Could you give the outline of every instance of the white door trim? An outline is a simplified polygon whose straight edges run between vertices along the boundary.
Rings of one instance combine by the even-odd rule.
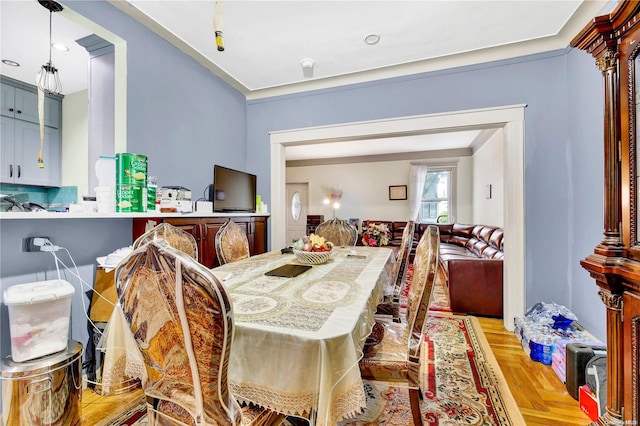
[[[524,183],[524,141],[525,135],[524,110],[525,104],[501,107],[461,111],[361,122],[270,132],[271,156],[271,246],[276,248],[285,247],[286,231],[286,217],[283,209],[285,204],[286,168],[285,148],[289,146],[327,142],[348,138],[361,139],[373,137],[389,137],[409,133],[431,133],[444,132],[466,128],[502,128],[504,135],[504,244],[505,248],[504,269],[504,325],[507,330],[514,330],[513,317],[524,315],[525,307],[525,262]]]

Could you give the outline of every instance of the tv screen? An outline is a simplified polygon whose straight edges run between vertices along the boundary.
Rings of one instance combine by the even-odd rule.
[[[247,173],[214,164],[214,180],[210,197],[213,204],[213,210],[217,212],[256,212],[256,176],[252,174]]]

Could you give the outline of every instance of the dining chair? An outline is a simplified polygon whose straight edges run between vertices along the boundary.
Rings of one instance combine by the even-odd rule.
[[[161,223],[146,232],[136,239],[133,244],[133,248],[134,250],[152,240],[163,239],[171,246],[189,255],[194,259],[198,260],[198,250],[197,243],[194,236],[180,228],[167,223]]]
[[[147,417],[149,425],[264,425],[278,417],[284,416],[254,405],[240,406],[229,390],[227,374],[234,327],[232,304],[228,291],[208,269],[184,253],[172,247],[164,240],[158,239],[141,246],[132,252],[116,269],[116,279],[120,304],[127,322],[144,360],[144,368],[148,377],[143,387],[147,401]]]
[[[217,232],[215,238],[215,245],[217,258],[220,265],[237,261],[250,257],[250,252],[248,240],[245,230],[229,218],[220,228]]]
[[[352,225],[347,221],[335,218],[323,222],[316,227],[315,234],[323,237],[328,241],[332,242],[336,246],[355,246],[358,238],[358,232],[356,227]]]
[[[414,269],[408,295],[407,318],[400,323],[392,322],[384,322],[384,334],[379,343],[366,347],[360,365],[361,377],[366,380],[388,382],[392,385],[399,386],[406,386],[409,390],[410,402],[413,420],[416,426],[423,424],[420,408],[420,390],[419,381],[420,355],[429,304],[434,283],[437,278],[437,272],[439,241],[439,228],[431,224],[423,234],[417,247],[414,262]]]
[[[391,292],[385,296],[383,302],[378,305],[376,315],[387,315],[397,322],[401,322],[400,313],[400,306],[401,302],[400,298],[405,286],[405,279],[407,267],[410,262],[410,251],[412,250],[415,227],[415,221],[412,220],[407,222],[403,232],[400,246],[396,253],[396,263],[393,275],[393,288]]]

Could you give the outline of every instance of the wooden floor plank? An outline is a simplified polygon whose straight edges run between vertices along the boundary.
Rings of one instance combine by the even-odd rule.
[[[588,425],[591,421],[586,414],[580,410],[578,402],[569,395],[564,384],[557,376],[550,367],[537,362],[532,361],[524,351],[520,342],[513,333],[506,330],[501,319],[479,318],[479,321],[512,393],[528,426],[581,426]]]

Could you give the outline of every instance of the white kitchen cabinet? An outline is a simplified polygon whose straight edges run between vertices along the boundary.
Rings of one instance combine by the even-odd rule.
[[[44,140],[42,156],[44,167],[40,167],[38,161],[38,153],[40,149],[40,131],[38,118],[37,97],[35,86],[31,87],[22,83],[3,77],[1,83],[1,117],[0,162],[1,166],[0,175],[0,182],[16,184],[44,186],[61,186],[61,139],[60,118],[61,102],[60,97],[45,97],[44,113]],[[11,86],[12,82],[21,87]]]

